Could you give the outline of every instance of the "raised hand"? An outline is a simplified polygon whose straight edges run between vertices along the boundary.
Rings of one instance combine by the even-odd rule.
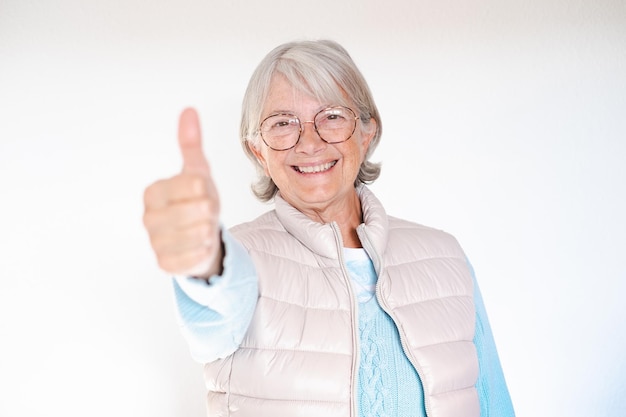
[[[178,141],[183,160],[182,173],[168,179],[160,180],[147,187],[144,193],[144,212],[143,221],[159,265],[165,271],[172,274],[192,276],[204,279],[221,272],[223,253],[219,220],[219,197],[214,183],[211,177],[209,164],[202,150],[202,139],[198,115],[195,110],[188,108],[182,112],[179,120]]]

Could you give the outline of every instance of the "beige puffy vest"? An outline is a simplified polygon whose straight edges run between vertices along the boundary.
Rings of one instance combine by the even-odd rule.
[[[358,320],[357,305],[348,274],[342,261],[343,246],[337,225],[315,223],[277,196],[276,209],[251,222],[234,227],[231,232],[247,248],[255,263],[259,279],[259,299],[252,322],[238,350],[230,356],[205,365],[205,377],[209,391],[207,400],[209,416],[256,417],[357,417],[355,393],[358,368]],[[425,404],[429,417],[479,417],[480,409],[475,385],[478,375],[478,361],[473,341],[475,317],[473,301],[473,282],[463,251],[453,237],[443,232],[387,216],[381,204],[365,186],[357,188],[363,208],[364,223],[357,229],[362,245],[372,259],[378,275],[377,296],[380,304],[390,315],[398,327],[405,353],[418,372],[424,387]]]

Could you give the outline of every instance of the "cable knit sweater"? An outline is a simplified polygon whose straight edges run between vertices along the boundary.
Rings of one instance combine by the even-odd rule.
[[[361,415],[386,417],[397,416],[409,417],[425,415],[422,388],[416,371],[404,355],[397,330],[392,320],[380,307],[375,296],[376,274],[372,263],[363,249],[345,248],[346,264],[352,280],[359,306],[359,318],[360,352],[358,401]]]

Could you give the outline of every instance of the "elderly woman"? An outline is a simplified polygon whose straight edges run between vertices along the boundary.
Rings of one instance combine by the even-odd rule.
[[[379,177],[380,166],[368,160],[381,137],[381,120],[367,84],[346,51],[331,40],[282,44],[267,55],[253,74],[244,98],[241,131],[243,147],[261,174],[253,190],[262,201],[274,201],[275,209],[252,221],[227,230],[220,227],[218,196],[202,151],[198,117],[192,109],[182,112],[178,138],[183,158],[183,173],[152,185],[146,189],[144,222],[161,268],[175,276],[174,287],[182,327],[195,359],[205,364],[209,416],[424,416],[435,417],[514,416],[513,411],[481,296],[468,261],[455,239],[447,233],[387,215],[381,203],[365,185]]]

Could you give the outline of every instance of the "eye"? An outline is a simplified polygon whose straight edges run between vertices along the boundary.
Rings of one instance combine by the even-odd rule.
[[[325,112],[325,117],[329,120],[336,120],[340,119],[345,118],[345,113],[343,109],[337,108],[333,108],[335,109],[330,109]]]
[[[288,120],[278,120],[280,121],[276,121],[272,126],[272,127],[277,128],[288,126],[290,125],[290,121]]]
[[[263,132],[279,132],[285,130],[291,130],[295,128],[297,129],[299,125],[298,119],[292,115],[275,115],[267,118],[262,124],[261,128]]]
[[[333,128],[341,126],[347,122],[346,112],[340,108],[332,108],[324,111],[318,115],[316,122],[320,127]]]

